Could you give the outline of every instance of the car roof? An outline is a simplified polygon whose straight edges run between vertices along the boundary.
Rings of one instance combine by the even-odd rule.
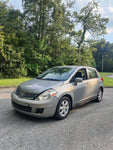
[[[73,68],[78,69],[81,68],[79,69],[84,68],[90,68],[95,69],[95,68],[87,66],[78,66],[71,65],[67,66],[56,66],[52,68]]]
[[[76,68],[74,69],[82,68],[86,68],[88,66],[73,66],[75,65],[71,66],[72,65],[68,66],[56,66],[53,68]]]
[[[77,66],[72,65],[68,66],[56,66],[52,68],[74,68],[77,72],[77,70],[86,68],[93,69],[97,71],[97,69],[92,67],[86,66]]]

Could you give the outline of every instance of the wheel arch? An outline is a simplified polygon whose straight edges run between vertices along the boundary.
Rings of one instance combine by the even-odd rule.
[[[103,94],[104,90],[103,86],[100,86],[100,88],[102,91]]]
[[[66,94],[61,97],[59,98],[62,99],[64,97],[68,97],[71,103],[70,110],[72,110],[73,103],[72,96],[68,94]]]

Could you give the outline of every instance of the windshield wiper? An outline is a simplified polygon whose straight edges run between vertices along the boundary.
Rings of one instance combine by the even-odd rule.
[[[48,80],[57,81],[61,81],[61,80],[49,78],[45,78],[42,80]]]

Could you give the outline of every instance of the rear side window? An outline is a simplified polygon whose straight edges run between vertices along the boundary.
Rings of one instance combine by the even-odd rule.
[[[88,69],[89,79],[98,78],[98,74],[97,74],[96,70],[89,68]]]

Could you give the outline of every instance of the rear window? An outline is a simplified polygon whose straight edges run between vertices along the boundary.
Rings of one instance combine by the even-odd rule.
[[[89,79],[98,78],[98,74],[97,74],[96,70],[89,68],[88,69]]]

